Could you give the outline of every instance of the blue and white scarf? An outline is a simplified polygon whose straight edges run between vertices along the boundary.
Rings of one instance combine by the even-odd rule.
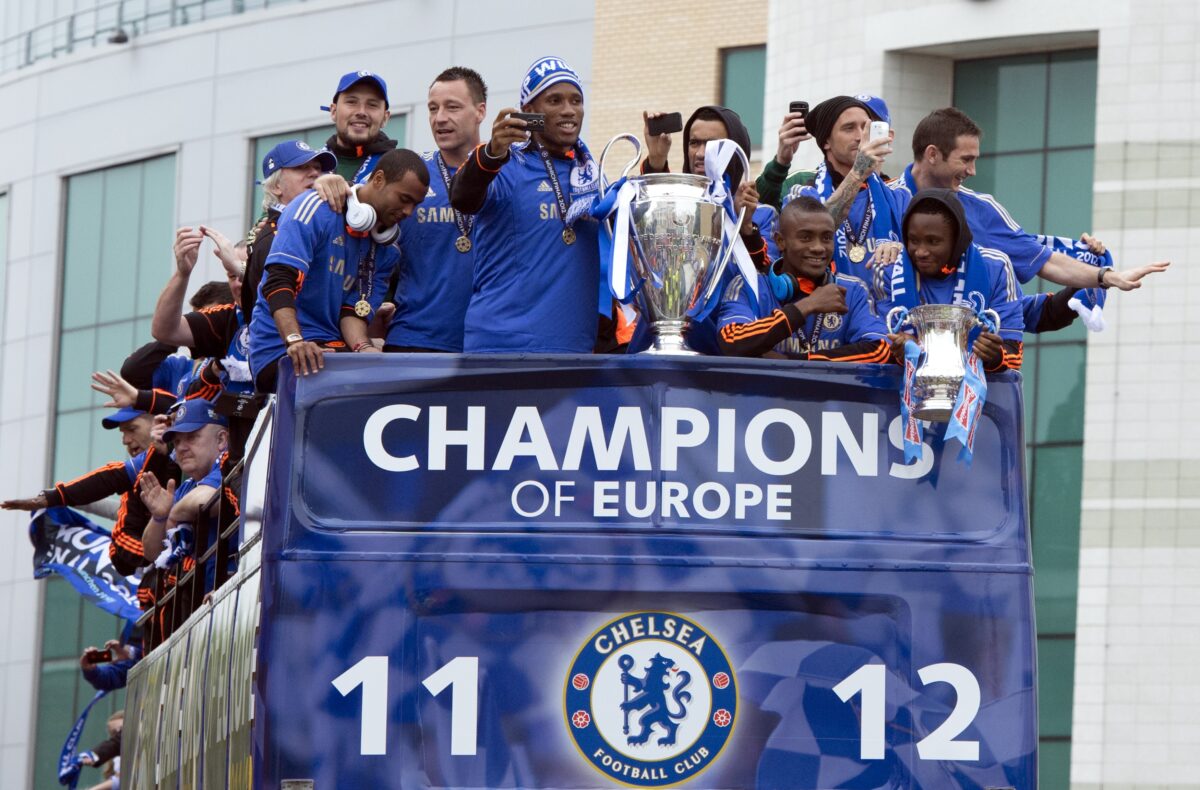
[[[1080,261],[1099,268],[1110,268],[1115,265],[1110,251],[1106,251],[1102,256],[1092,252],[1084,242],[1060,236],[1038,235],[1036,241],[1056,252],[1062,253]],[[1103,315],[1103,309],[1106,299],[1106,290],[1097,287],[1081,290],[1067,303],[1078,314],[1089,330],[1095,332],[1103,331],[1106,325]]]

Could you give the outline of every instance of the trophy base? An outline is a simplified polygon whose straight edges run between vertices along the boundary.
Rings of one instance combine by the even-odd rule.
[[[685,325],[680,321],[660,321],[652,324],[653,343],[651,347],[639,353],[661,355],[699,355],[699,353],[688,347],[686,341],[684,333]]]
[[[953,399],[937,397],[923,400],[914,411],[914,416],[918,419],[933,422],[946,422],[950,420],[953,409]]]

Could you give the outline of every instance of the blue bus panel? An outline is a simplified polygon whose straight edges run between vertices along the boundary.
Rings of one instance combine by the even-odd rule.
[[[335,355],[320,374],[299,379],[282,370],[263,522],[260,625],[254,675],[253,776],[258,787],[559,788],[686,786],[696,788],[1027,788],[1036,786],[1035,646],[1018,376],[992,378],[971,466],[957,460],[957,443],[943,447],[939,425],[926,431],[923,458],[905,466],[898,422],[897,369],[709,358],[365,356]]]

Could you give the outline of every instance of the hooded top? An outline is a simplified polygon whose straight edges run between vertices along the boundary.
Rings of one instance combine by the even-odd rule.
[[[902,221],[902,238],[907,240],[910,217],[924,204],[937,204],[945,208],[951,215],[955,236],[949,268],[953,269],[957,268],[962,257],[968,251],[973,239],[970,229],[966,221],[962,204],[953,190],[942,188],[929,188],[920,191],[915,195],[905,211]]]
[[[688,142],[692,125],[701,111],[709,110],[719,115],[726,128],[728,138],[734,141],[749,158],[752,149],[750,135],[748,130],[737,113],[731,109],[715,105],[707,105],[699,108],[689,117],[683,129],[683,153],[684,159],[682,172],[688,173],[692,172]],[[738,185],[743,177],[741,161],[735,158],[730,162],[727,171],[731,178],[731,184]]]

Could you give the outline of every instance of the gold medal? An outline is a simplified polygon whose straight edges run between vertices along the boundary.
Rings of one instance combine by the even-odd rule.
[[[851,262],[856,263],[860,263],[866,258],[866,250],[864,246],[855,244],[850,247],[848,251],[848,257]]]
[[[460,235],[455,242],[456,249],[461,253],[466,253],[470,251],[472,247],[472,243],[469,237],[465,235]]]
[[[576,242],[576,234],[573,228],[567,227],[562,231],[562,239],[568,246]]]
[[[370,303],[364,299],[360,299],[354,306],[354,311],[357,316],[365,319],[370,315],[371,311]]]

